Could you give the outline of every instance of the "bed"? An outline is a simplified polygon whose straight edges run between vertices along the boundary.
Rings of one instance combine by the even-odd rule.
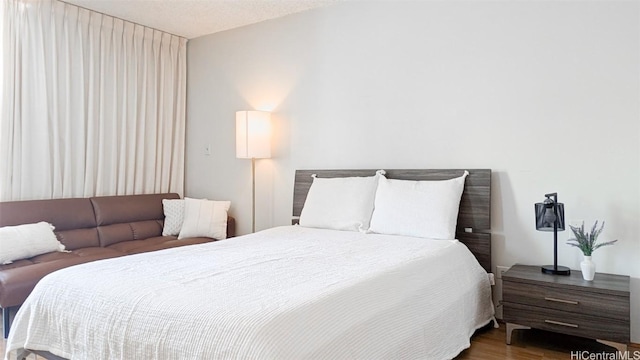
[[[457,240],[435,240],[406,236],[311,228],[296,225],[279,227],[219,242],[189,246],[78,265],[52,273],[41,281],[16,315],[8,340],[6,359],[32,352],[53,359],[230,359],[375,359],[379,358],[432,359],[452,358],[469,346],[469,339],[475,330],[494,320],[490,286],[487,271],[490,267],[489,201],[490,197],[490,170],[470,170],[460,202]],[[294,187],[294,222],[299,217],[310,187],[310,175],[337,177],[372,175],[376,170],[297,171]],[[387,170],[387,177],[420,180],[441,180],[459,176],[462,170]]]

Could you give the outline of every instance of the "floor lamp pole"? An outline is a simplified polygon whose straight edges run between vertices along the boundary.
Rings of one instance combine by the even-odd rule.
[[[255,233],[255,158],[251,158],[252,164],[252,233]]]

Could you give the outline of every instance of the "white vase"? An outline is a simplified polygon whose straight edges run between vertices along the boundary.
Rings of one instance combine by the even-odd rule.
[[[584,280],[591,281],[594,279],[596,268],[596,264],[591,260],[591,256],[584,256],[584,260],[580,263],[582,274]]]

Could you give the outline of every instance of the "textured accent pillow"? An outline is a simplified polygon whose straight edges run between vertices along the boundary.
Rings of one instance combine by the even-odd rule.
[[[353,231],[364,231],[368,230],[374,206],[374,200],[379,177],[385,172],[380,169],[375,176],[365,177],[319,178],[314,175],[313,181],[306,198],[300,217],[299,224],[306,227]]]
[[[230,207],[230,201],[215,201],[184,198],[184,220],[177,239],[193,237],[208,237],[220,240],[226,239],[227,217],[227,212]]]
[[[176,236],[179,234],[182,227],[184,216],[184,208],[185,208],[183,199],[163,199],[162,201],[164,214],[165,216],[163,229],[162,236]]]
[[[375,200],[375,207],[371,221],[370,231],[375,233],[399,235],[437,239],[454,239],[461,196],[464,188],[465,179],[468,174],[466,170],[461,177],[439,181],[420,181],[398,180],[381,178],[378,184]]]
[[[38,222],[40,223],[27,224],[15,226],[8,226],[0,228],[0,264],[8,264],[19,259],[24,259],[46,253],[65,250],[64,245],[59,242],[53,231],[54,227],[50,224],[46,222]]]

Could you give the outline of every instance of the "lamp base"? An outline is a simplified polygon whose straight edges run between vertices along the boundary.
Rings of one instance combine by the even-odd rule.
[[[563,266],[557,266],[557,270],[553,265],[545,265],[541,267],[541,272],[546,274],[559,275],[566,275],[564,276],[570,275],[570,268]]]

